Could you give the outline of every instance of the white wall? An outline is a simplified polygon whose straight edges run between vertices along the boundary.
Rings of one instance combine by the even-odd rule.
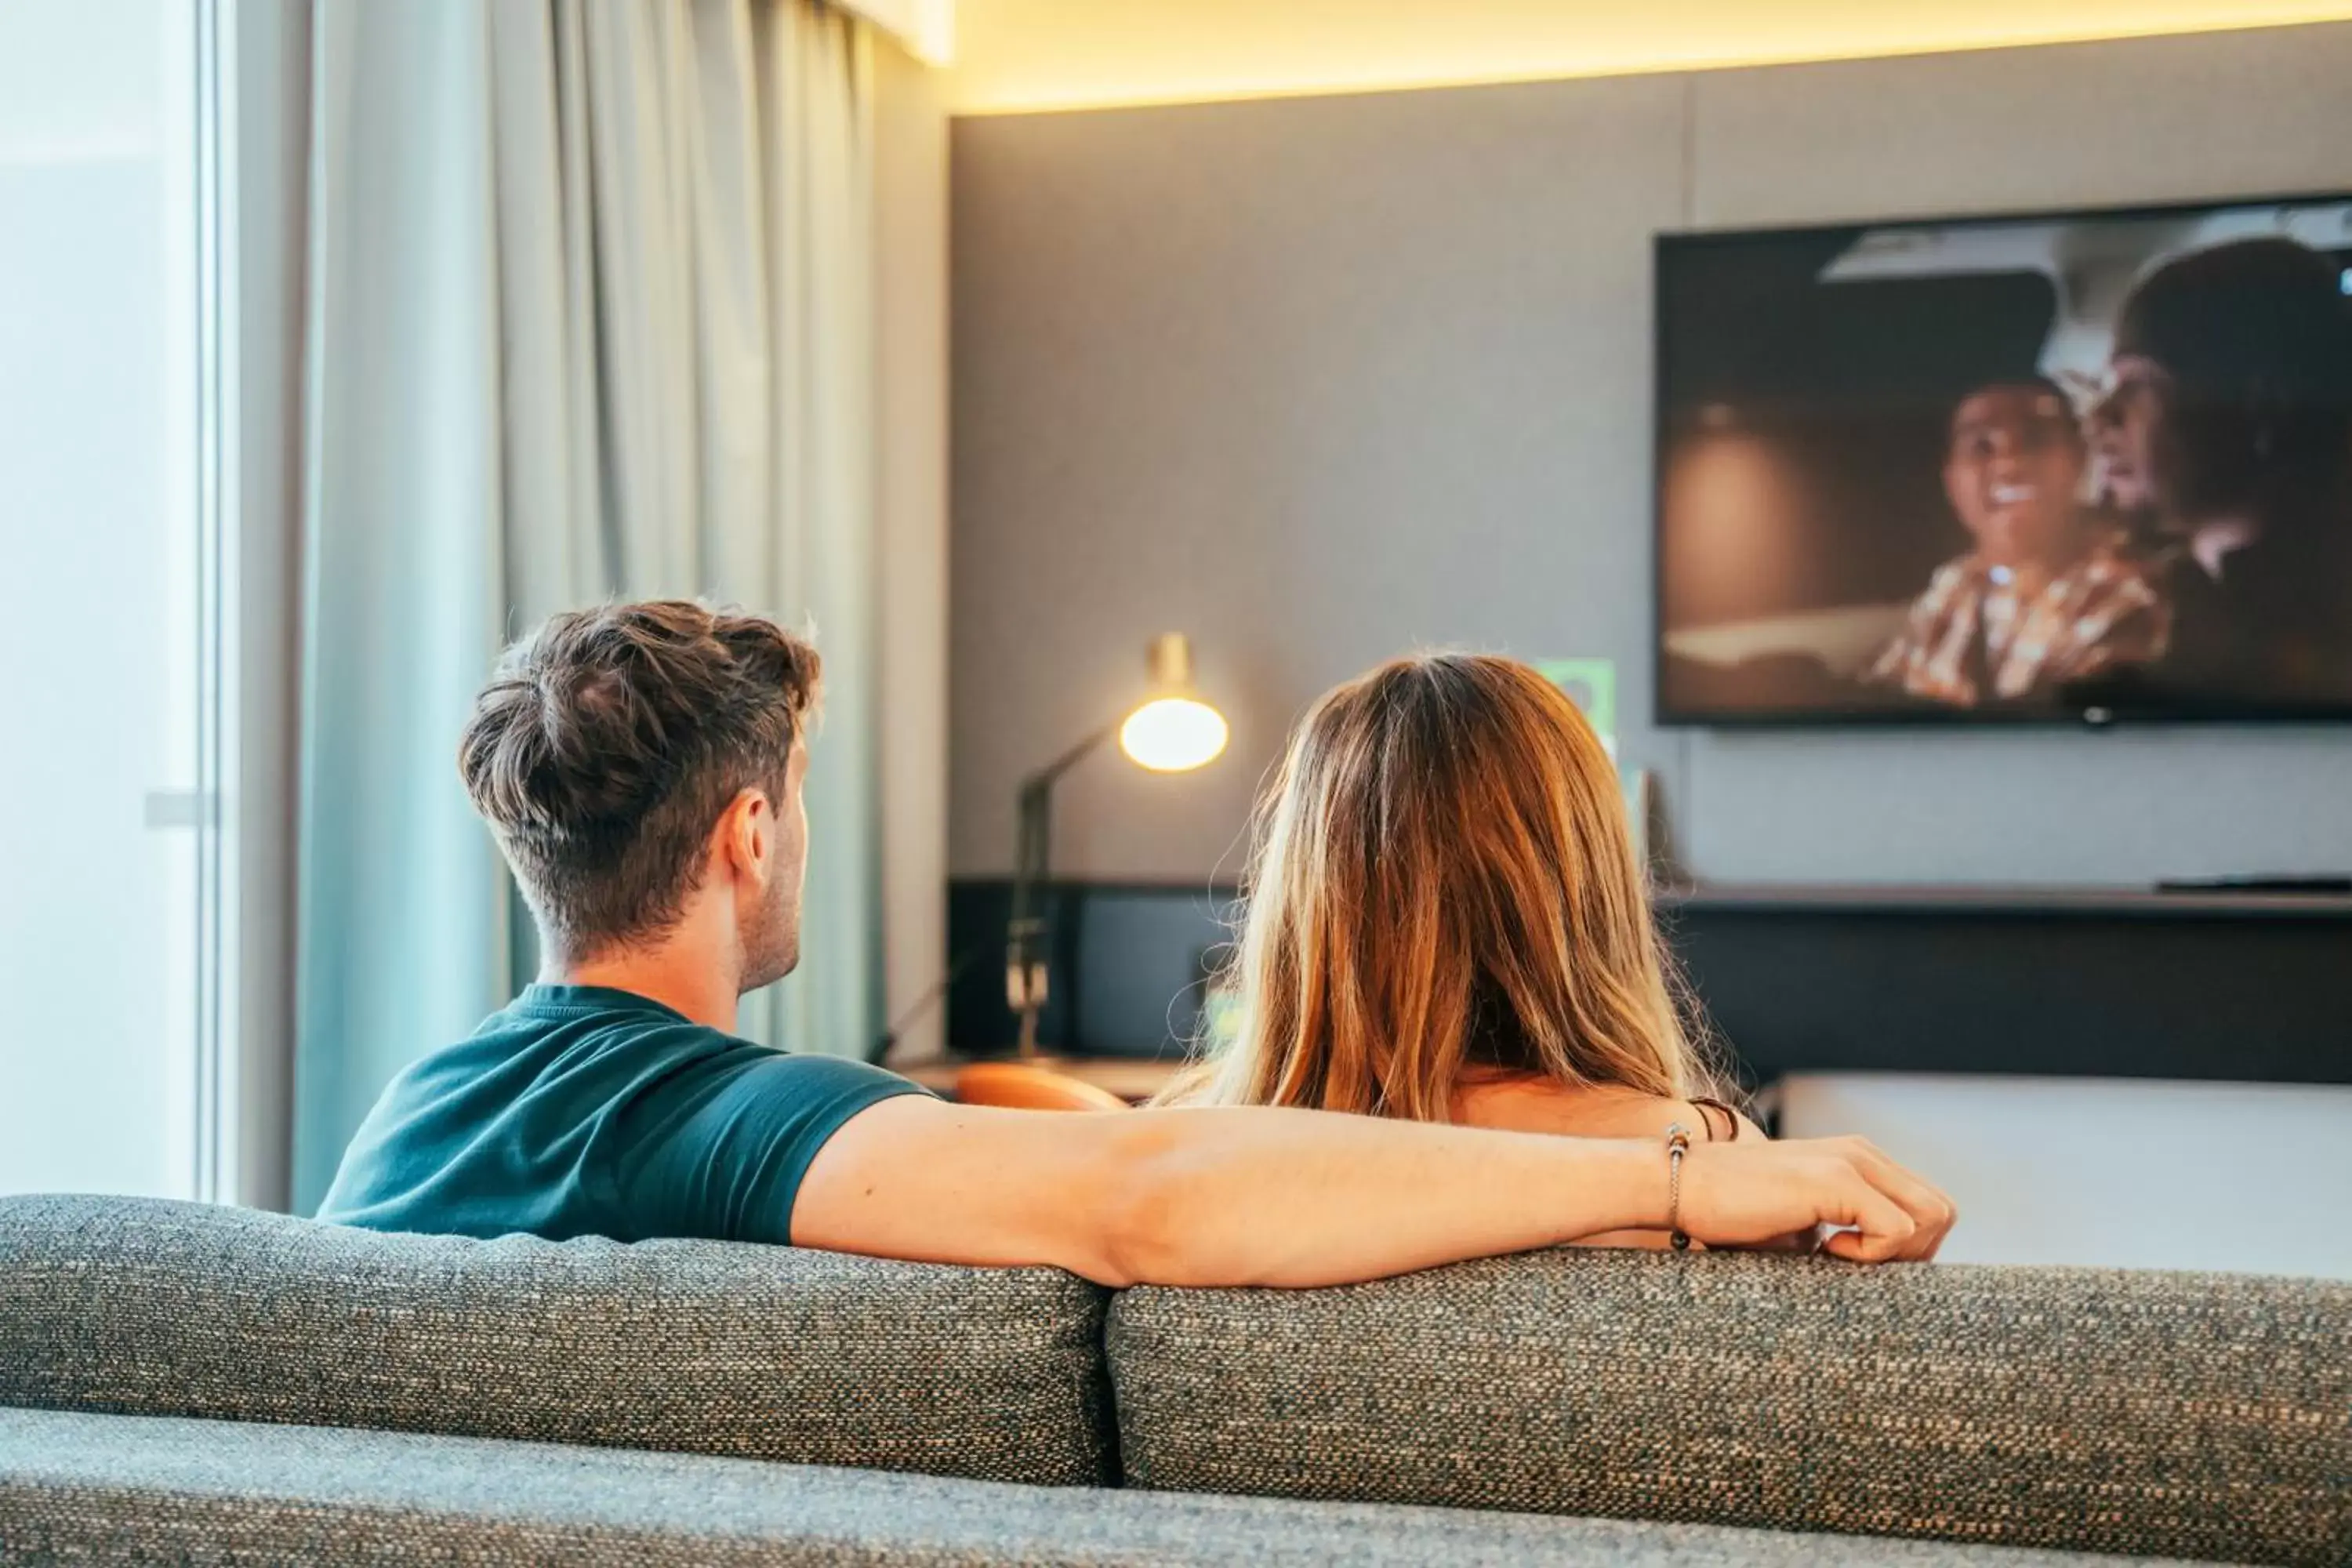
[[[2352,1108],[2343,1092],[2295,1086],[1842,1074],[1792,1080],[1784,1086],[1783,1132],[1793,1137],[1859,1130],[1950,1187],[1963,1215],[1943,1254],[1949,1260],[2309,1273],[2352,1279],[2352,1220],[2345,1211],[2352,1187]]]
[[[2352,731],[2287,730],[1982,735],[1696,734],[1650,726],[1649,241],[1657,229],[2352,188],[2352,26],[1844,64],[1315,100],[968,120],[956,124],[950,868],[967,876],[1006,871],[1016,781],[1130,696],[1142,639],[1163,628],[1194,633],[1203,681],[1234,713],[1234,753],[1210,773],[1172,780],[1094,764],[1066,781],[1056,822],[1056,870],[1074,877],[1194,879],[1231,871],[1250,795],[1293,712],[1324,687],[1415,642],[1465,642],[1535,657],[1598,653],[1620,662],[1622,754],[1658,772],[1696,870],[1716,879],[2146,883],[2169,875],[2352,866]],[[2204,1238],[2238,1215],[2232,1266],[2352,1274],[2341,1194],[2279,1176],[2279,1104],[2293,1104],[2298,1134],[2352,1145],[2352,1089],[2292,1089],[2253,1099],[2205,1086],[2122,1085],[2089,1097],[2051,1082],[1790,1086],[1795,1123],[1853,1122],[1931,1168],[1970,1214],[1961,1248],[1975,1258],[2046,1257],[2043,1221],[2017,1194],[2078,1193],[2097,1211],[2076,1256],[2190,1263],[2221,1256]],[[2180,1194],[2204,1195],[2188,1232]]]

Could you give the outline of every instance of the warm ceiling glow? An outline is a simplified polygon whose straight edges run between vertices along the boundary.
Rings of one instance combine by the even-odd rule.
[[[1633,5],[1620,0],[958,0],[951,105],[960,114],[1339,92],[1720,68],[2007,47],[2352,19],[2352,0],[1654,0]]]
[[[1224,752],[1228,738],[1227,723],[1215,709],[1192,699],[1170,697],[1150,701],[1138,708],[1123,724],[1118,737],[1123,752],[1139,765],[1156,772],[1183,772],[1203,766]]]
[[[946,67],[955,56],[955,0],[840,0],[842,4],[890,34],[917,58],[935,67]]]

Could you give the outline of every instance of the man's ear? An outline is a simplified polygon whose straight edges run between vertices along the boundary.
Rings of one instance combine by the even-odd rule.
[[[777,816],[766,792],[756,787],[746,787],[728,805],[714,832],[713,847],[737,877],[762,882],[772,874],[776,850]]]

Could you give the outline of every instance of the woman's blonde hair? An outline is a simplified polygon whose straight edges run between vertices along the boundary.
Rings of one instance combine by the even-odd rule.
[[[1166,1098],[1185,1102],[1302,1106],[1423,1121],[1447,1121],[1465,1071],[1496,1069],[1578,1085],[1609,1083],[1677,1100],[1721,1091],[1676,1007],[1678,987],[1654,926],[1643,868],[1633,850],[1615,765],[1573,702],[1538,671],[1505,658],[1438,653],[1396,660],[1326,694],[1302,720],[1260,805],[1237,951],[1223,979],[1236,993],[1234,1026]]]

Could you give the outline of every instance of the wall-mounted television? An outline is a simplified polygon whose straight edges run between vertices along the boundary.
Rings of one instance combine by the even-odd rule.
[[[1661,722],[1701,724],[2352,719],[2352,196],[2238,201],[2193,206],[1660,236],[1655,247],[1657,709]]]

